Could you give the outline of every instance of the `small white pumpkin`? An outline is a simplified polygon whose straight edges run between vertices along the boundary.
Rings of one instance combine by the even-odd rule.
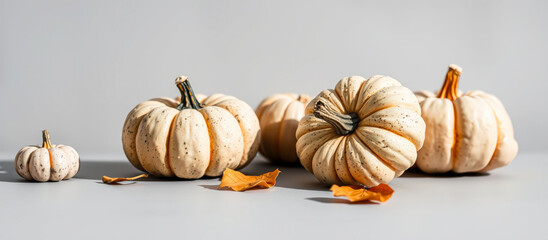
[[[376,75],[367,80],[359,76],[354,76],[341,79],[334,89],[324,90],[309,103],[305,110],[306,115],[300,121],[296,132],[297,142],[296,148],[300,161],[307,171],[312,173],[322,182],[328,184],[360,184],[370,187],[389,182],[394,178],[399,176],[415,163],[417,152],[422,146],[425,135],[425,124],[421,116],[421,110],[417,99],[410,90],[391,77]]]
[[[182,76],[177,78],[175,82],[181,93],[182,99],[156,98],[140,103],[128,114],[123,128],[122,139],[125,154],[130,162],[137,168],[157,176],[191,179],[200,178],[204,176],[220,176],[226,168],[237,169],[245,167],[255,156],[258,150],[260,139],[260,131],[259,122],[252,108],[246,103],[234,97],[221,94],[215,94],[208,97],[194,94],[187,77]]]
[[[299,160],[296,151],[296,138],[295,134],[299,122],[305,113],[305,108],[310,100],[309,96],[305,94],[299,94],[287,93],[285,94],[274,94],[264,99],[259,105],[256,110],[256,114],[259,120],[261,127],[261,141],[260,152],[271,161],[277,163],[283,163],[298,164]]]
[[[421,107],[422,117],[426,124],[426,136],[423,147],[418,153],[416,164],[421,170],[427,173],[443,173],[451,171],[458,173],[485,172],[508,165],[516,156],[518,151],[518,144],[514,137],[514,132],[511,120],[501,101],[493,95],[477,90],[464,93],[458,90],[458,82],[463,68],[456,65],[451,64],[446,75],[445,81],[440,91],[436,94],[429,91],[415,92]]]
[[[80,161],[79,156],[75,149],[69,146],[63,145],[52,145],[50,141],[48,130],[42,130],[43,142],[42,147],[38,146],[27,146],[21,149],[17,154],[15,158],[15,168],[17,173],[22,177],[28,180],[33,180],[41,182],[50,181],[58,181],[72,178],[78,172],[80,165]]]

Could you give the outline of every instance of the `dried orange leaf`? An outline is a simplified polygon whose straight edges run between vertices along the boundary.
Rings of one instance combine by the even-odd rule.
[[[107,176],[103,176],[102,179],[103,183],[116,183],[124,181],[129,181],[139,179],[139,178],[148,177],[148,175],[146,174],[142,174],[137,176],[128,178],[112,178]]]
[[[248,176],[238,171],[226,168],[224,172],[218,189],[226,188],[224,187],[230,188],[235,191],[244,191],[248,189],[256,187],[269,188],[274,186],[276,182],[276,178],[280,172],[277,168],[275,171],[266,173],[259,176]]]
[[[345,186],[339,187],[338,185],[334,185],[329,189],[333,192],[334,196],[344,196],[348,198],[352,202],[372,200],[383,202],[387,201],[392,195],[394,191],[391,187],[386,184],[380,184],[380,185],[366,189],[360,186],[352,185],[354,186]]]

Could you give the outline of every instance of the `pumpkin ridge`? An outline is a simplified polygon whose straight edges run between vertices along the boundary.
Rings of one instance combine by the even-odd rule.
[[[174,115],[172,120],[171,121],[168,133],[166,144],[166,153],[165,160],[167,167],[171,172],[172,175],[176,176],[174,169],[172,167],[171,160],[171,156],[170,151],[171,153],[170,147],[172,132],[174,128],[174,124],[177,117],[180,113],[180,110],[178,113]]]
[[[459,102],[462,110],[456,118],[463,117],[461,121],[457,121],[457,127],[460,126],[457,130],[460,134],[455,148],[459,150],[457,160],[455,164],[457,168],[452,170],[458,173],[469,172],[477,172],[487,166],[496,148],[497,142],[491,143],[489,138],[484,137],[494,129],[488,128],[490,122],[494,121],[496,134],[495,137],[497,137],[498,133],[497,125],[495,115],[490,119],[485,117],[489,115],[484,115],[478,118],[482,112],[477,109],[483,108],[491,109],[488,104],[477,97],[473,96],[463,96]],[[476,131],[480,128],[484,135],[476,135],[468,136],[472,133],[462,130]],[[470,154],[462,155],[462,151],[464,145]],[[484,146],[481,151],[478,150],[477,146]],[[487,161],[483,162],[486,157],[489,153],[489,158]],[[467,111],[463,109],[473,109],[473,111]],[[464,124],[468,122],[472,122],[475,124]],[[474,108],[468,108],[473,104]],[[481,142],[481,138],[485,138]],[[473,157],[474,161],[470,161]],[[481,163],[485,165],[478,165]]]
[[[298,152],[299,160],[305,169],[312,173],[313,173],[312,168],[312,159],[316,151],[332,137],[336,135],[336,134],[332,128],[326,128],[322,129],[311,131],[305,134],[298,139],[296,148],[301,150]],[[313,137],[321,144],[315,144],[318,146],[315,146],[309,143],[301,143],[306,140]],[[311,155],[312,156],[307,156],[303,154]],[[308,154],[311,152],[313,154]]]
[[[148,172],[154,175],[154,174],[144,167],[143,161],[145,161],[138,156],[140,155],[138,150],[137,149],[137,139],[139,136],[139,131],[143,125],[142,124],[147,120],[145,120],[156,107],[152,107],[147,113],[143,115],[139,122],[135,136],[134,143],[135,143],[135,147],[136,157],[139,162],[140,165],[145,172]]]
[[[330,125],[326,125],[316,124],[312,123],[318,118],[315,118],[313,114],[305,114],[301,119],[299,122],[295,135],[296,135],[296,139],[298,139],[305,134],[313,130],[317,129],[321,129],[330,128]],[[314,124],[313,126],[308,126],[311,125]]]
[[[362,111],[363,112],[370,112],[365,115],[364,114],[362,120],[377,112],[391,107],[405,107],[413,109],[417,114],[421,114],[420,106],[414,93],[407,88],[403,86],[391,86],[381,89],[374,94],[373,94],[366,100],[364,102],[361,108],[356,111],[363,115]],[[374,106],[387,99],[395,96],[402,97],[401,102],[398,98],[398,102],[394,102],[389,105],[382,107],[378,107],[373,109],[377,109],[373,111],[367,110],[373,106],[365,107],[368,105],[372,105]],[[414,106],[405,101],[405,97],[411,97],[411,95],[417,104]],[[386,96],[379,97],[378,94],[382,94],[383,90]],[[407,96],[403,95],[405,94],[410,94]],[[418,109],[414,109],[415,106]]]
[[[291,99],[291,101],[285,106],[284,113],[282,116],[279,126],[277,130],[277,138],[276,149],[279,154],[280,152],[280,145],[281,147],[280,141],[282,140],[281,135],[282,137],[282,129],[283,129],[286,115],[289,108],[289,105],[295,100]],[[277,158],[281,159],[283,158],[280,153],[279,155],[278,153],[279,157]]]
[[[243,142],[243,149],[242,153],[246,153],[244,154],[246,155],[242,154],[242,158],[239,161],[238,166],[234,169],[238,169],[242,168],[247,165],[250,161],[250,159],[246,159],[247,163],[243,164],[242,165],[244,158],[248,157],[249,153],[250,152],[246,152],[248,145],[246,145],[246,140],[245,140],[247,135],[246,131],[240,123],[240,122],[232,112],[228,110],[228,109],[230,105],[226,104],[220,107],[224,109],[228,112],[233,116],[238,124],[241,134],[242,132]],[[241,100],[234,98],[228,98],[230,99],[225,99],[218,102],[214,104],[214,106],[218,106],[220,104],[224,102],[233,101],[237,100],[235,101],[241,102]]]
[[[451,101],[453,108],[453,115],[455,119],[453,122],[453,127],[454,131],[453,135],[453,140],[451,148],[451,160],[450,158],[451,166],[451,170],[452,172],[454,168],[455,170],[456,163],[455,158],[456,160],[457,151],[455,147],[457,142],[458,133],[457,124],[457,107],[454,102],[455,101]]]
[[[377,110],[365,116],[361,119],[360,118],[360,123],[363,120],[376,113],[383,110],[395,107],[399,107],[401,106],[393,105],[392,106],[388,106],[380,108]]]
[[[167,146],[167,142],[172,119],[168,118],[180,112],[175,109],[167,106],[159,106],[150,111],[143,119],[139,127],[136,144],[142,166],[144,167],[147,172],[157,176],[161,176],[172,177],[171,171],[168,167],[165,156],[169,150],[164,148]]]
[[[346,109],[343,102],[342,101],[338,95],[335,89],[330,89],[322,91],[318,96],[320,97],[316,100],[316,102],[322,99],[322,98],[329,102],[335,111],[342,113],[346,113]]]
[[[347,161],[350,157],[347,155],[353,153],[346,151],[347,156],[346,156],[348,168],[351,175],[354,180],[359,183],[368,186],[373,186],[378,185],[378,179],[372,175],[372,172],[363,163],[362,159],[353,160]],[[357,145],[360,145],[360,140],[355,138],[357,137],[353,134],[349,135],[347,147],[355,149],[359,149]],[[359,181],[360,174],[365,182]],[[361,153],[357,153],[357,151],[354,151],[354,155],[361,155]],[[350,165],[353,164],[357,164],[356,168]],[[355,176],[356,173],[359,176]]]
[[[279,144],[278,140],[280,136],[281,128],[281,123],[285,114],[286,109],[293,100],[289,97],[284,95],[265,108],[261,117],[259,120],[261,128],[261,139],[260,150],[262,154],[266,157],[270,159],[280,159],[279,148]],[[273,122],[269,125],[266,125],[267,120],[262,120],[268,117],[273,117],[268,115],[268,113],[275,114],[277,108],[283,108],[284,109],[284,113],[281,117],[279,122]],[[276,140],[271,142],[273,144],[266,144],[272,135],[263,135],[274,131],[266,131],[271,129],[272,125],[277,127],[275,132]]]
[[[211,165],[213,161],[212,162],[213,154],[213,146],[214,142],[213,141],[213,137],[211,131],[210,132],[211,125],[207,120],[207,118],[202,111],[199,111],[202,116],[203,117],[207,127],[208,134],[210,141],[209,140],[210,144],[209,149],[210,149],[209,160],[208,165],[205,170],[204,172],[204,176],[206,171],[207,172]]]
[[[168,101],[164,98],[154,98],[139,104],[132,109],[128,114],[124,123],[124,127],[122,133],[122,137],[123,149],[126,156],[132,165],[138,169],[142,171],[146,172],[139,158],[137,153],[136,146],[137,133],[140,125],[143,119],[147,116],[149,112],[153,110],[154,108],[162,106],[162,104],[166,105],[161,101]],[[135,114],[143,109],[145,109],[148,108],[150,109],[137,118]],[[132,130],[132,126],[127,124],[130,124],[132,121],[136,125],[135,130]],[[133,158],[130,157],[132,154]]]
[[[396,172],[396,169],[392,166],[386,160],[379,156],[379,154],[373,150],[375,148],[369,147],[371,146],[367,143],[370,142],[365,140],[361,135],[361,134],[356,133],[357,138],[362,142],[379,161],[393,171]]]
[[[340,164],[343,169],[341,171],[345,172],[350,180],[348,182],[343,180],[338,171],[337,172],[337,176],[341,181],[342,182],[349,185],[354,184],[357,182],[352,175],[349,170],[348,162],[346,158],[346,145],[347,147],[349,137],[347,136],[342,136],[343,138],[339,146],[339,148],[342,147],[342,152],[341,157],[344,159],[341,159],[342,163]],[[335,168],[337,166],[336,164]],[[346,168],[343,167],[346,166]]]
[[[447,99],[436,98],[435,95],[431,95],[426,98],[422,99],[420,103],[422,112],[421,116],[423,117],[425,124],[425,136],[430,136],[425,138],[423,146],[418,152],[416,164],[421,170],[427,173],[441,173],[450,171],[453,167],[453,162],[455,134],[455,103]]]
[[[49,171],[51,171],[53,168],[53,163],[52,159],[53,159],[50,149],[46,148],[46,149],[48,152],[50,167]],[[51,173],[50,175],[50,180],[51,178]],[[48,180],[49,182],[49,179]]]
[[[165,105],[169,107],[177,107],[177,105],[174,106],[174,103],[170,98],[166,97],[161,97],[157,98],[153,98],[146,101],[150,101],[157,102],[157,103]],[[136,107],[139,106],[138,104]]]
[[[336,166],[337,164],[336,165],[337,160],[336,159],[337,155],[337,151],[340,147],[342,143],[346,141],[346,136],[340,136],[338,140],[338,144],[337,145],[334,149],[333,156],[334,160],[333,163],[333,171],[335,172],[335,176],[338,180],[339,182],[344,183],[340,177],[339,177]]]
[[[356,94],[354,101],[354,105],[351,107],[353,108],[352,111],[357,112],[363,105],[364,102],[365,104],[365,101],[363,102],[361,106],[358,107],[358,104],[359,96],[362,92],[362,90],[364,86],[367,81],[367,79],[360,84],[360,86],[357,91]]]
[[[258,107],[255,111],[256,114],[258,119],[260,120],[266,109],[276,101],[283,96],[286,96],[282,94],[274,94],[264,99],[259,103]]]
[[[393,129],[390,129],[384,126],[377,126],[361,125],[361,122],[367,118],[366,116],[366,118],[361,119],[359,126],[357,127],[370,127],[379,128],[385,130],[386,130],[404,138],[413,143],[415,141],[409,137],[394,131],[391,130]],[[392,108],[397,108],[401,106],[389,106],[391,107],[386,107],[372,113],[368,116],[369,117],[370,116],[377,112],[387,109]]]
[[[227,167],[233,169],[237,167],[243,155],[243,135],[236,119],[225,109],[217,106],[211,106],[200,110],[204,115],[208,117],[206,121],[210,122],[210,133],[214,141],[211,142],[214,150],[211,159],[211,164],[206,171],[206,176],[220,176]]]
[[[17,157],[15,163],[16,167],[16,171],[19,175],[25,179],[29,180],[33,180],[33,178],[30,172],[30,157],[34,151],[38,149],[40,147],[38,146],[31,145],[31,146],[24,147],[24,148],[20,150],[20,154],[18,158]]]
[[[329,144],[333,144],[333,141],[338,141],[340,144],[340,139],[345,136],[338,136],[338,137],[330,139],[323,144],[315,151],[313,156],[312,157],[312,166],[313,172],[319,172],[317,171],[323,172],[319,169],[314,170],[318,165],[314,163],[314,159],[321,158],[319,154],[325,154],[320,150],[327,149],[327,153],[325,153],[327,155],[333,157],[332,168],[326,170],[331,171],[331,172],[340,184],[340,180],[337,174],[335,168],[335,159],[336,149],[333,145],[329,146]],[[327,178],[321,178],[321,173],[320,176],[317,176],[318,179],[323,182],[332,182],[330,181],[324,181],[322,180],[327,180]],[[322,162],[325,164],[326,160]],[[337,146],[339,145],[337,142]]]
[[[19,169],[20,170],[24,169],[22,167],[23,165],[22,164],[18,164],[19,160],[19,158],[27,148],[28,147],[25,147],[19,151],[18,152],[15,157],[14,160],[15,158],[14,164],[16,171],[22,178],[23,176],[19,173]]]
[[[334,92],[337,99],[340,104],[341,102],[342,110],[344,110],[343,114],[344,113],[347,113],[349,111],[346,107],[343,100],[342,99],[344,98],[341,98],[340,94],[337,92],[335,88],[334,88],[332,92]],[[325,99],[328,100],[330,99]],[[335,105],[337,105],[336,103]]]
[[[499,118],[495,112],[493,108],[489,103],[489,102],[479,95],[476,98],[479,100],[484,102],[488,107],[491,113],[494,117],[496,123],[497,135],[497,140],[495,144],[495,149],[491,155],[490,159],[489,160],[486,165],[481,169],[485,169],[488,165],[489,166],[493,160],[493,158],[497,152],[499,144],[500,144],[499,140],[500,132],[500,125]]]
[[[368,102],[372,97],[381,91],[389,87],[382,87],[384,88],[380,88],[372,93],[371,93],[369,97],[365,99],[363,99],[362,105],[355,111],[361,111],[361,110]],[[388,76],[377,75],[368,79],[364,82],[364,86],[366,82],[373,81],[371,82],[379,81],[385,77],[387,77]],[[394,87],[398,85],[393,85],[395,86],[388,86],[390,87]],[[378,78],[373,78],[375,77],[380,77]],[[403,86],[401,85],[400,85],[398,86]],[[361,88],[359,89],[361,90]],[[361,93],[361,91],[359,92]],[[367,89],[366,90],[367,92]]]
[[[68,158],[69,158],[69,154],[68,153],[64,148],[60,147],[61,146],[63,145],[58,145],[59,149],[60,149],[64,152],[67,157],[67,162],[68,164],[67,163],[68,168],[67,175],[65,175],[61,180],[65,179],[66,177],[67,176],[70,174],[72,167],[70,163],[68,163],[69,159]]]

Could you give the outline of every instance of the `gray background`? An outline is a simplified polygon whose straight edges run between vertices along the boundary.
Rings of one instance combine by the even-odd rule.
[[[377,73],[392,76],[413,90],[426,89],[434,90],[440,88],[448,64],[456,63],[464,68],[460,86],[463,90],[480,89],[497,95],[503,102],[512,118],[521,152],[546,150],[546,69],[548,61],[547,1],[240,1],[1,1],[0,5],[0,157],[10,160],[22,146],[40,143],[40,130],[48,128],[51,133],[53,142],[73,145],[84,158],[124,158],[121,145],[121,130],[126,114],[139,102],[158,96],[175,96],[179,93],[174,86],[174,79],[179,75],[189,75],[195,91],[207,94],[221,92],[239,97],[255,108],[262,98],[277,92],[296,92],[314,95],[323,89],[332,88],[340,78],[351,75],[371,76]]]

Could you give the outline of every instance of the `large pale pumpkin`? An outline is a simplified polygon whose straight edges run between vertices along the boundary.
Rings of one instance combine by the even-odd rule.
[[[296,151],[295,145],[297,141],[295,135],[298,124],[301,119],[304,115],[305,106],[310,100],[310,96],[303,94],[300,95],[288,93],[286,94],[274,94],[264,99],[258,106],[256,112],[258,118],[261,126],[261,144],[259,150],[264,156],[273,162],[280,163],[298,163],[299,161]]]
[[[58,181],[72,178],[78,172],[80,165],[80,159],[78,154],[74,148],[64,145],[52,145],[50,139],[48,130],[44,130],[42,133],[43,142],[42,146],[27,146],[21,149],[17,154],[15,158],[15,167],[16,171],[19,175],[27,180],[33,180],[42,182],[49,181]]]
[[[456,65],[450,65],[443,86],[437,94],[427,91],[421,91],[416,93],[422,109],[422,116],[426,123],[426,137],[423,148],[418,152],[417,165],[422,171],[429,173],[442,173],[451,171],[459,173],[472,172],[484,172],[506,165],[514,159],[518,150],[518,146],[514,136],[512,123],[502,103],[494,96],[478,90],[463,93],[457,89],[459,79],[462,69]]]
[[[199,102],[191,87],[187,77],[181,76],[176,79],[176,85],[179,89],[182,97],[180,101],[169,98],[155,98],[139,104],[128,114],[123,128],[122,139],[124,151],[130,162],[137,168],[157,176],[171,177],[175,176],[180,178],[191,179],[200,178],[204,176],[220,176],[225,168],[238,169],[248,164],[255,156],[258,150],[260,135],[259,122],[252,108],[244,102],[233,97],[220,94],[205,97]]]
[[[420,115],[421,111],[417,99],[409,89],[404,87],[395,79],[385,76],[374,76],[367,80],[358,76],[340,79],[334,90],[324,90],[308,104],[305,110],[306,114],[300,122],[296,133],[297,141],[296,149],[302,165],[322,182],[329,184],[360,184],[370,187],[389,182],[414,164],[417,156],[417,150],[421,148],[424,140],[425,124]]]

